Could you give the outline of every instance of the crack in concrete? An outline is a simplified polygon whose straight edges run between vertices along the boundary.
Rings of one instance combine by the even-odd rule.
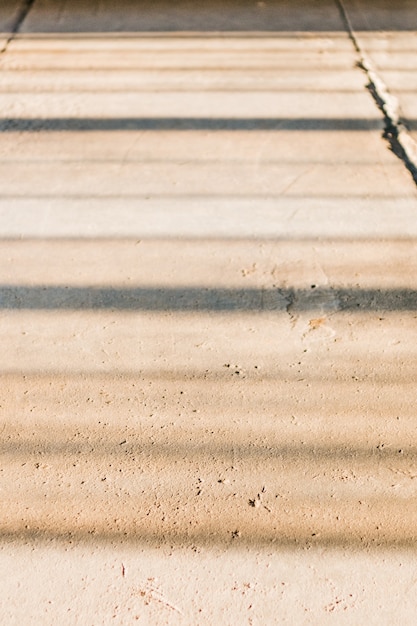
[[[374,100],[384,116],[385,128],[383,136],[388,142],[392,151],[403,163],[411,175],[417,186],[417,143],[410,134],[405,121],[402,119],[400,111],[400,104],[397,98],[389,92],[389,90],[375,68],[372,62],[362,47],[354,31],[354,29],[343,0],[335,0],[345,24],[348,34],[359,57],[358,65],[367,75],[369,82],[368,88]]]
[[[6,52],[9,45],[14,38],[16,34],[20,31],[22,25],[28,15],[34,4],[36,0],[24,0],[22,3],[16,19],[9,36],[6,40],[3,47],[0,51],[0,55]]]

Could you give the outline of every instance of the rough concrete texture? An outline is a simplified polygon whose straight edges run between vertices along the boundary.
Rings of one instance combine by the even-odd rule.
[[[286,15],[285,28],[256,25],[262,32],[245,33],[246,18],[265,3],[242,3],[232,15],[241,33],[136,33],[96,36],[85,31],[111,31],[113,13],[105,3],[81,4],[36,0],[0,58],[0,231],[1,441],[0,492],[0,622],[7,625],[210,624],[414,624],[416,611],[416,402],[415,379],[417,191],[409,171],[383,138],[384,124],[336,4],[314,3],[334,24],[329,32],[311,32],[316,13],[301,3],[272,5],[274,14]],[[133,14],[152,32],[165,19],[164,6],[151,3]],[[231,14],[210,3],[203,8],[213,25],[229,19]],[[132,31],[132,6],[117,12],[117,30]],[[187,28],[197,19],[185,3],[180,6]]]

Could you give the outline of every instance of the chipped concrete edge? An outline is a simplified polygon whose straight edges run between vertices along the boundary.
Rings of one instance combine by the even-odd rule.
[[[355,33],[353,26],[343,0],[335,0],[340,12],[351,40],[358,55],[358,65],[367,75],[369,82],[368,88],[374,99],[378,107],[384,115],[385,125],[384,137],[389,143],[392,151],[404,164],[410,173],[417,186],[417,143],[409,133],[406,123],[401,116],[400,105],[398,100],[389,90],[375,68],[371,60],[362,47],[358,38]]]

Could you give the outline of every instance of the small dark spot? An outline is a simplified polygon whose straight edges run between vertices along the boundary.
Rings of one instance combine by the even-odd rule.
[[[311,286],[311,289],[315,289],[316,287],[315,283],[314,285],[313,283]]]

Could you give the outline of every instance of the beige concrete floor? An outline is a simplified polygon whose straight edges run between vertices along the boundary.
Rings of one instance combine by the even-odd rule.
[[[0,524],[1,624],[92,624],[415,624],[417,455],[415,367],[417,236],[417,190],[410,174],[383,137],[384,124],[336,4],[320,1],[310,13],[304,3],[242,3],[237,7],[210,4],[191,13],[189,4],[129,6],[115,15],[109,3],[74,4],[36,0],[18,29],[16,3],[5,3],[0,13],[5,49],[0,56],[0,331],[1,409]],[[365,32],[358,22],[363,43],[383,73],[398,46],[405,61],[416,36]],[[372,24],[370,4],[346,2],[354,27],[363,11]],[[384,81],[404,100],[394,62]],[[380,2],[375,19],[387,14]],[[403,25],[411,8],[403,3]]]

